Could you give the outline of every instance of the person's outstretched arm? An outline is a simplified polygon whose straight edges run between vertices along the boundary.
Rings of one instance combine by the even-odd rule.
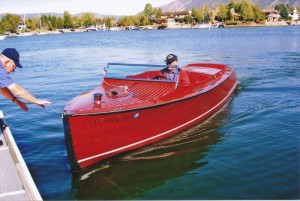
[[[1,94],[9,100],[10,100],[15,103],[22,109],[26,111],[28,111],[28,107],[27,107],[26,103],[22,102],[22,101],[17,99],[10,90],[6,87],[2,88],[0,88],[0,94]]]
[[[24,88],[21,86],[15,83],[13,84],[8,86],[8,88],[14,95],[19,97],[27,101],[37,105],[44,108],[45,106],[45,104],[51,104],[51,102],[47,100],[41,100],[35,97]]]

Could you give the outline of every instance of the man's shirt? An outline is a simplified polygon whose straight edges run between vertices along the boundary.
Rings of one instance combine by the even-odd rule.
[[[3,67],[1,63],[0,68],[0,88],[8,87],[10,85],[14,83],[13,79],[12,79]]]

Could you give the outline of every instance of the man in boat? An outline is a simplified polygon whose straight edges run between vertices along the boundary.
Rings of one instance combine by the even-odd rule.
[[[45,100],[41,100],[35,97],[31,94],[25,89],[21,86],[14,82],[12,78],[8,74],[11,73],[15,71],[17,67],[22,68],[22,66],[19,61],[19,57],[20,57],[19,53],[16,49],[12,48],[6,48],[0,55],[1,64],[0,69],[0,94],[1,94],[9,100],[10,100],[16,104],[22,109],[26,111],[28,111],[28,107],[27,107],[26,103],[25,103],[17,98],[18,97],[44,108],[45,104],[49,104],[52,102]]]
[[[186,72],[182,69],[178,67],[178,57],[174,54],[168,54],[165,61],[167,65],[168,66],[160,71],[160,76],[168,80],[176,81],[176,76],[178,76],[179,86],[186,86],[190,84],[188,76]]]

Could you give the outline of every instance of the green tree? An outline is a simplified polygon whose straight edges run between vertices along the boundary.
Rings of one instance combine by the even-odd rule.
[[[257,4],[253,6],[253,10],[255,15],[255,19],[259,21],[265,21],[266,15],[265,17],[265,13],[261,12],[263,11],[261,10],[259,5]]]
[[[282,4],[277,4],[275,7],[275,9],[279,11],[282,18],[284,19],[288,19],[289,16],[288,7],[287,5],[280,3]]]
[[[77,28],[82,27],[82,22],[80,17],[74,16],[73,18],[73,22],[74,28]]]
[[[201,9],[199,9],[195,7],[192,8],[192,14],[191,14],[194,18],[196,22],[205,22],[210,21],[212,16],[211,16],[209,7],[206,5]]]
[[[228,8],[226,4],[220,4],[218,7],[219,10],[218,15],[218,19],[221,21],[226,21],[228,18]]]
[[[122,26],[127,26],[132,25],[130,23],[129,16],[122,16],[124,17],[120,17],[118,22],[120,22],[118,23]]]
[[[55,16],[48,16],[49,26],[49,30],[51,31],[55,31],[57,28],[57,17]]]
[[[39,28],[40,24],[40,19],[38,18],[31,18],[27,20],[26,19],[26,24],[28,28],[28,29],[33,30],[35,30]]]
[[[186,17],[185,15],[184,21],[186,24],[190,24],[193,23],[193,17],[191,15],[187,15]]]
[[[239,13],[240,11],[241,5],[240,7],[241,4],[237,2],[236,2],[233,0],[231,0],[229,4],[228,5],[228,9],[231,10],[233,8],[235,12]]]
[[[93,13],[86,12],[88,13],[84,13],[81,17],[81,21],[83,26],[87,27],[91,26],[95,24],[95,17]]]
[[[124,17],[120,17],[119,20],[119,24],[122,26],[127,26],[138,25],[139,23],[139,18],[136,16],[122,16]]]
[[[156,8],[153,10],[153,14],[154,14],[156,18],[160,18],[162,14],[163,13],[161,8],[157,9]]]
[[[242,0],[241,4],[240,5],[240,13],[241,15],[243,20],[245,21],[249,21],[254,20],[255,15],[254,14],[252,4],[248,1],[250,0]]]
[[[147,3],[142,14],[140,16],[139,14],[140,25],[146,25],[150,24],[150,19],[148,19],[152,17],[151,16],[153,13],[153,9],[151,4],[149,3]]]
[[[139,25],[144,26],[144,25],[148,25],[149,23],[147,16],[146,16],[143,14],[142,13],[139,17]]]
[[[150,17],[148,16],[152,15],[153,11],[152,5],[149,3],[147,3],[144,9],[143,14],[145,17]]]
[[[112,27],[113,26],[115,22],[115,18],[113,17],[104,17],[103,20],[107,28],[108,27]]]
[[[57,27],[57,29],[63,29],[64,27],[64,19],[60,17],[58,17],[56,21]]]
[[[64,11],[64,28],[74,28],[74,25],[72,16],[68,11]]]
[[[207,22],[213,20],[211,19],[212,17],[211,12],[209,6],[205,5],[202,10],[203,14],[202,13],[203,17],[202,16],[203,20],[201,21]]]
[[[234,21],[234,16],[232,10],[233,9],[234,11],[234,8],[229,8],[228,6],[227,15],[227,20],[232,21]]]
[[[200,11],[201,10],[195,7],[193,7],[192,10],[192,15],[191,13],[192,17],[196,20],[194,21],[197,22],[202,21],[203,16],[202,18],[202,12]]]
[[[7,32],[16,33],[17,31],[20,20],[21,20],[19,15],[11,14],[7,14],[3,16],[1,21],[0,24],[0,30],[2,33]]]
[[[41,25],[44,29],[48,29],[49,25],[48,27],[48,17],[46,15],[42,15],[40,19],[41,21]]]

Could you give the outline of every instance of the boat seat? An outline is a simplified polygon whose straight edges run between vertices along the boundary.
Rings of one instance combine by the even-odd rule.
[[[159,75],[159,70],[155,70],[157,71],[147,71],[139,74],[126,76],[126,78],[142,79],[149,79],[147,80],[153,79],[157,76]]]
[[[187,71],[186,72],[187,76],[188,75],[190,83],[190,85],[194,85],[196,84],[208,82],[212,79],[214,78],[210,75],[201,73],[195,73]]]

